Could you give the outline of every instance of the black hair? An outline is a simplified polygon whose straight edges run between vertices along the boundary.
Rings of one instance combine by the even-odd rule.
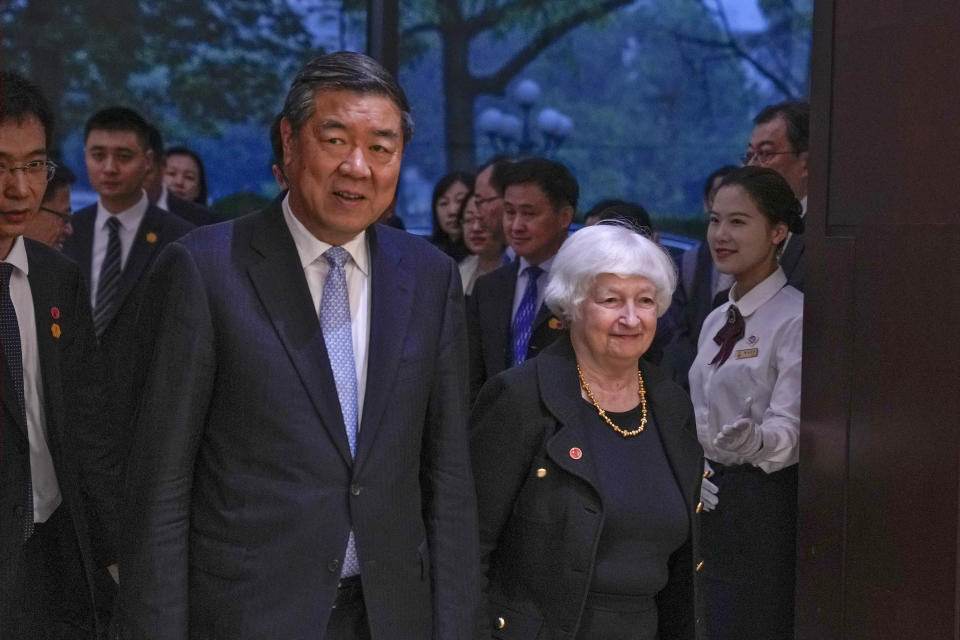
[[[456,183],[463,183],[472,194],[475,180],[475,175],[471,173],[462,171],[453,171],[443,176],[436,184],[433,192],[431,204],[431,210],[434,228],[432,239],[437,240],[445,233],[440,226],[437,215],[437,205],[439,201],[448,190]]]
[[[754,124],[759,125],[768,123],[779,117],[785,121],[787,130],[787,137],[794,153],[799,154],[809,150],[809,136],[810,104],[805,101],[788,101],[766,107],[754,118]]]
[[[121,131],[129,131],[135,134],[140,145],[144,151],[151,149],[151,126],[139,113],[132,109],[120,106],[113,106],[101,110],[92,115],[87,121],[84,128],[84,138],[85,142],[92,130]]]
[[[760,211],[765,215],[771,225],[782,224],[786,225],[789,231],[795,234],[802,234],[804,230],[804,220],[802,216],[802,207],[786,180],[774,169],[756,166],[746,166],[735,169],[723,179],[719,188],[730,186],[738,186],[744,189]]]
[[[283,143],[282,139],[281,128],[282,114],[277,114],[272,123],[269,130],[269,136],[272,153],[272,164],[276,164],[283,172],[284,160]]]
[[[148,140],[148,148],[153,152],[154,158],[154,162],[160,165],[162,162],[164,155],[164,145],[162,136],[159,130],[154,126],[148,123],[147,122]]]
[[[55,171],[52,177],[47,183],[46,189],[41,203],[45,203],[51,200],[59,189],[72,185],[77,179],[76,175],[64,164],[60,160],[55,161],[56,167]]]
[[[733,165],[724,165],[714,171],[706,178],[703,189],[703,199],[707,202],[711,202],[716,190],[720,186],[714,187],[714,182],[719,178],[723,178],[736,169],[738,168]]]
[[[17,73],[9,71],[3,71],[0,75],[0,123],[12,119],[18,124],[22,124],[25,119],[31,116],[36,117],[40,122],[44,130],[46,146],[50,146],[53,134],[54,124],[53,113],[48,102],[37,85]]]
[[[605,199],[596,204],[584,215],[584,220],[596,216],[598,221],[617,220],[625,223],[635,230],[648,238],[652,236],[653,226],[651,218],[647,210],[640,204],[618,199]]]
[[[164,161],[174,155],[184,155],[192,158],[195,162],[198,169],[198,179],[199,191],[198,195],[194,198],[194,202],[206,206],[207,205],[208,191],[204,165],[198,153],[186,146],[174,146],[167,149],[164,154]]]
[[[492,181],[502,196],[509,186],[520,184],[534,184],[541,189],[555,209],[560,209],[566,205],[576,209],[579,196],[579,186],[577,180],[563,164],[541,157],[532,157],[510,162],[505,162],[495,165]]]

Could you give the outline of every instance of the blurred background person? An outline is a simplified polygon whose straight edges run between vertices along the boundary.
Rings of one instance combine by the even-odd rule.
[[[456,171],[449,173],[441,178],[434,188],[431,205],[434,227],[430,242],[459,262],[468,254],[463,241],[463,233],[460,227],[458,215],[461,205],[467,194],[473,191],[475,176],[467,172]]]
[[[70,199],[70,187],[76,180],[75,174],[61,162],[57,162],[53,176],[47,184],[39,210],[33,215],[28,217],[23,232],[24,236],[38,241],[58,250],[62,249],[65,241],[73,234],[72,221],[72,211]]]
[[[163,182],[174,195],[185,200],[192,201],[203,206],[207,206],[208,190],[204,166],[199,154],[185,146],[175,146],[167,149],[164,158],[164,165]]]
[[[464,235],[464,243],[470,254],[461,261],[459,267],[465,295],[470,295],[477,278],[501,266],[506,245],[501,227],[492,228],[487,223],[484,217],[479,214],[475,195],[471,192],[462,202],[458,218]]]
[[[639,231],[648,237],[653,237],[653,225],[649,214],[645,208],[639,204],[617,199],[607,199],[599,202],[588,211],[584,218],[584,226],[591,226],[605,220],[617,219],[627,221]]]
[[[642,357],[654,337],[658,316],[668,309],[677,278],[670,255],[639,233],[619,223],[603,223],[575,232],[560,249],[554,261],[545,300],[569,330],[534,359],[492,378],[482,389],[471,417],[471,448],[479,506],[483,601],[477,638],[490,638],[490,629],[511,629],[508,635],[493,637],[656,640],[696,638],[695,577],[699,560],[697,533],[702,456],[689,397]]]
[[[776,256],[788,233],[803,233],[801,207],[786,181],[773,169],[747,166],[731,172],[723,180],[712,202],[707,237],[717,270],[735,277],[727,302],[706,316],[700,336],[698,352],[689,374],[691,395],[695,410],[698,435],[706,456],[703,500],[708,511],[702,521],[703,578],[710,638],[749,640],[793,640],[794,630],[798,439],[801,395],[802,294],[789,284]]]
[[[163,210],[174,214],[196,226],[201,226],[218,221],[212,211],[206,207],[191,200],[184,199],[172,194],[163,181],[165,168],[163,139],[159,130],[148,122],[147,126],[149,133],[148,141],[151,153],[150,166],[143,183],[143,188],[146,192],[151,204]]]

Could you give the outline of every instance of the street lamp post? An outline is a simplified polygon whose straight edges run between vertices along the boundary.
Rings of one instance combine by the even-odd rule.
[[[521,155],[530,155],[537,154],[548,155],[557,149],[569,135],[573,128],[573,120],[568,116],[553,108],[546,108],[540,111],[536,119],[536,127],[540,132],[542,141],[539,145],[532,135],[530,119],[533,108],[540,96],[541,90],[538,84],[530,79],[523,79],[514,87],[513,96],[522,113],[522,118],[492,107],[483,110],[478,117],[477,124],[479,130],[487,135],[495,149],[502,152],[508,152],[515,149]]]

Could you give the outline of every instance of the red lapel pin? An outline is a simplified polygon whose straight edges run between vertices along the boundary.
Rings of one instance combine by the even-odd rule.
[[[576,447],[572,447],[569,452],[570,457],[575,460],[579,460],[583,454],[581,449]]]
[[[59,319],[61,315],[58,307],[55,306],[51,308],[51,315],[54,320]]]

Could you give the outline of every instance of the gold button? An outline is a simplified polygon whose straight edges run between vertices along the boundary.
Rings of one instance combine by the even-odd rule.
[[[705,562],[701,561],[696,565],[695,571],[699,572],[702,568]]]
[[[502,629],[505,627],[506,623],[505,619],[502,617],[498,617],[497,620],[497,629]]]
[[[538,468],[536,474],[538,478],[542,478],[546,477],[548,471],[544,468]]]
[[[702,501],[701,503],[700,501],[696,507],[696,513],[698,514],[702,511],[703,505]]]

